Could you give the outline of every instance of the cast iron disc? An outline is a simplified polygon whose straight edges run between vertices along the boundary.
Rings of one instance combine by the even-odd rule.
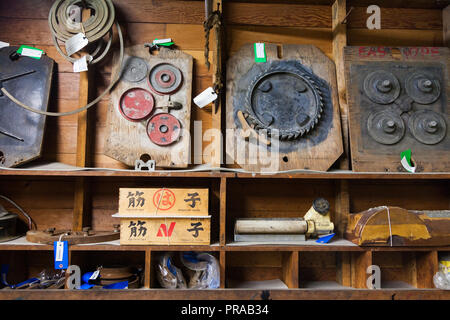
[[[123,93],[119,101],[119,111],[127,120],[132,121],[140,121],[146,119],[152,112],[154,108],[155,103],[152,94],[148,91],[144,89],[140,88],[132,88]]]
[[[135,83],[138,82],[142,81],[147,75],[148,71],[148,67],[146,61],[141,58],[132,56],[128,58],[125,62],[123,77],[126,81]]]
[[[400,141],[403,137],[405,133],[405,125],[402,118],[398,115],[390,111],[384,111],[372,112],[368,118],[367,125],[368,131],[371,137],[376,141],[382,144],[389,145],[395,144]]]
[[[182,82],[182,74],[180,70],[176,67],[170,64],[166,63],[162,63],[153,67],[150,72],[149,77],[149,83],[151,90],[160,95],[171,94],[175,93],[179,89]]]
[[[446,134],[446,123],[443,117],[439,114],[433,111],[429,110],[422,110],[420,111],[414,112],[410,118],[408,123],[410,130],[415,138],[423,144],[432,145],[436,144],[440,142],[445,138]]]
[[[177,141],[181,134],[181,125],[178,119],[174,116],[168,113],[160,113],[153,116],[149,121],[147,125],[147,133],[149,137],[152,142],[158,145],[163,146],[169,145]]]
[[[280,140],[293,140],[305,135],[311,131],[318,123],[321,117],[323,110],[323,97],[320,88],[311,76],[295,67],[287,65],[273,67],[256,76],[251,83],[247,98],[246,118],[255,130],[265,129],[270,135],[272,130],[278,130]]]
[[[364,91],[367,96],[372,102],[383,105],[392,103],[399,97],[401,89],[398,79],[391,73],[386,71],[376,71],[368,74],[364,81]]]
[[[425,74],[419,73],[414,73],[406,80],[406,84],[405,86],[407,94],[416,102],[422,104],[430,104],[434,102],[439,98],[440,94],[440,84],[438,80],[433,79]]]

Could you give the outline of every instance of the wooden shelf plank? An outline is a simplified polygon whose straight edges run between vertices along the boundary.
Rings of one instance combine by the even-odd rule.
[[[23,170],[18,169],[14,170],[6,169],[0,169],[0,176],[41,176],[64,177],[170,177],[181,178],[185,177],[190,178],[219,178],[223,177],[232,178],[263,178],[292,179],[373,179],[414,180],[429,179],[446,180],[450,180],[450,172],[425,172],[412,174],[410,173],[394,173],[372,172],[355,172],[347,170],[334,170],[326,172],[300,171],[289,173],[263,174],[257,173],[245,173],[225,171],[189,171],[191,172],[173,170],[169,171],[142,172],[130,170],[126,171],[104,170],[35,170],[31,169]]]
[[[177,290],[157,289],[100,290],[58,290],[54,289],[42,290],[37,289],[13,290],[0,290],[0,300],[60,300],[63,294],[64,300],[184,300],[259,300],[263,299],[280,300],[385,300],[450,300],[450,291],[431,289],[393,289],[389,290],[385,289],[371,290],[365,289],[293,289],[271,290],[226,289],[204,290],[195,290],[195,295],[192,290],[181,289]]]

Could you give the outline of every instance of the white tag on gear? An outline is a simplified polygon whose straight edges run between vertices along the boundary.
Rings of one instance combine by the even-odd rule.
[[[70,56],[83,48],[87,45],[89,41],[88,40],[83,33],[78,33],[70,38],[65,42],[65,46],[67,55]]]
[[[193,99],[194,103],[200,108],[202,108],[212,102],[216,100],[218,96],[217,95],[214,91],[212,87],[210,87],[208,88],[198,95]]]

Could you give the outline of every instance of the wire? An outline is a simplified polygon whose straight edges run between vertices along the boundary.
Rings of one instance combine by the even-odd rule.
[[[28,222],[29,229],[32,230],[33,228],[33,223],[35,226],[35,224],[29,215],[18,205],[12,200],[5,196],[1,195],[0,194],[0,198],[5,200],[11,204],[15,207],[27,218]]]
[[[84,111],[88,109],[99,102],[113,87],[118,81],[123,71],[124,46],[122,33],[119,24],[116,22],[120,44],[120,50],[119,61],[120,69],[115,78],[114,77],[109,86],[94,100],[85,106],[71,111],[65,112],[51,112],[39,110],[34,108],[30,107],[17,99],[3,87],[1,89],[2,93],[19,106],[29,111],[43,115],[52,116],[66,116],[76,114],[80,112]]]

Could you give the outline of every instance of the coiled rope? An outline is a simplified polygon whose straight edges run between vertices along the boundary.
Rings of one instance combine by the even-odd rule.
[[[109,32],[109,40],[102,54],[93,60],[91,64],[100,61],[106,54],[109,50],[112,40],[112,25],[116,25],[120,48],[119,59],[120,69],[112,80],[107,88],[95,99],[88,104],[71,111],[65,112],[52,112],[44,111],[30,107],[17,99],[3,87],[0,89],[3,94],[19,106],[29,111],[43,115],[50,116],[67,116],[83,112],[99,102],[114,86],[120,78],[123,70],[124,46],[123,36],[119,25],[115,18],[115,11],[113,6],[111,0],[85,0],[87,7],[92,9],[96,12],[85,23],[74,23],[69,16],[69,6],[82,2],[79,0],[57,0],[53,5],[49,14],[49,23],[55,45],[59,53],[68,60],[72,62],[76,60],[64,54],[58,44],[57,39],[65,41],[75,34],[83,32],[90,42],[100,41],[93,53],[94,57],[101,47],[101,39]]]

